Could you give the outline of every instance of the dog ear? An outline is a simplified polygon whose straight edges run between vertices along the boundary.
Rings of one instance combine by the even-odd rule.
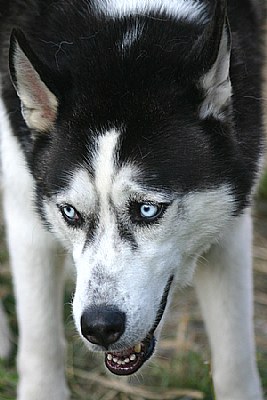
[[[42,132],[49,131],[53,126],[57,116],[58,100],[56,96],[51,89],[52,86],[47,69],[40,61],[30,47],[23,32],[19,30],[13,30],[10,43],[10,51],[9,64],[11,77],[18,95],[21,101],[22,113],[26,123],[29,128]]]
[[[199,58],[201,67],[204,72],[199,81],[199,85],[204,92],[205,98],[200,108],[200,117],[204,119],[212,116],[218,119],[223,117],[223,113],[228,104],[230,104],[232,92],[232,88],[229,76],[230,59],[231,49],[231,35],[226,10],[226,0],[216,0],[214,6],[213,15],[201,38],[198,41],[197,45],[199,54]],[[201,41],[202,45],[198,46]]]

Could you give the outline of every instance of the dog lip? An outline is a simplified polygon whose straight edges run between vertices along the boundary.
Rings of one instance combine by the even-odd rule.
[[[168,297],[170,290],[170,288],[174,278],[173,274],[168,281],[167,285],[165,287],[162,298],[160,306],[158,310],[154,325],[151,331],[150,330],[150,334],[153,334],[157,328],[162,319],[167,303]]]
[[[166,307],[168,296],[172,282],[174,277],[172,275],[166,286],[163,294],[162,299],[155,321],[154,326],[144,340],[137,346],[132,347],[126,350],[119,352],[105,352],[105,364],[109,371],[117,375],[130,375],[138,371],[149,358],[153,355],[156,341],[154,333],[158,326],[161,320]],[[136,348],[140,348],[140,351],[136,352]]]

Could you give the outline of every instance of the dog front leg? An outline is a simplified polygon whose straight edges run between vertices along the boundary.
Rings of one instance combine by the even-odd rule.
[[[253,324],[252,275],[251,260],[251,219],[250,212],[248,211],[237,219],[235,224],[224,236],[221,242],[217,245],[205,256],[206,261],[198,266],[195,277],[196,288],[210,340],[212,355],[212,367],[213,379],[217,400],[263,400],[255,359]]]
[[[32,179],[28,171],[21,151],[14,137],[4,130],[2,142],[3,158],[3,202],[7,229],[7,233],[17,306],[19,333],[18,368],[19,372],[18,400],[64,400],[68,398],[64,367],[64,340],[62,319],[63,281],[62,267],[57,267],[55,257],[57,246],[51,235],[45,231],[35,213],[33,201],[33,184]]]
[[[23,208],[23,216],[18,215],[17,209],[12,208],[6,213],[7,219],[9,249],[11,258],[14,285],[17,302],[17,311],[19,330],[18,368],[19,374],[18,400],[63,400],[67,399],[64,369],[64,341],[62,321],[62,303],[63,275],[60,267],[56,267],[55,253],[56,251],[54,243],[48,233],[44,232],[38,220],[28,213],[25,206],[20,208],[20,215]]]

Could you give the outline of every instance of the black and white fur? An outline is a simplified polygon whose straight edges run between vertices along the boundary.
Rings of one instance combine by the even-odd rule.
[[[18,359],[19,375],[18,400],[65,400],[69,398],[64,373],[64,348],[62,315],[63,268],[55,259],[61,242],[73,256],[78,279],[72,308],[77,329],[90,349],[98,351],[123,352],[143,341],[159,318],[166,289],[195,283],[210,339],[216,400],[263,400],[256,366],[252,320],[251,247],[251,196],[258,177],[262,151],[261,84],[261,39],[262,3],[250,0],[211,1],[193,0],[24,0],[7,1],[0,0],[0,63],[2,94],[0,123],[2,147],[3,201],[17,305],[20,336]],[[95,341],[80,327],[90,310],[90,317],[103,321],[106,314],[123,319],[123,328],[118,338],[109,344]],[[8,64],[8,51],[10,36],[11,40]],[[161,323],[154,333],[159,333]]]

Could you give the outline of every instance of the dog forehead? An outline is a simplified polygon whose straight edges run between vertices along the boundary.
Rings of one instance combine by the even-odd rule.
[[[75,205],[81,213],[91,213],[92,205],[96,204],[97,200],[97,195],[95,190],[95,186],[92,178],[86,169],[81,167],[75,170],[69,177],[69,185],[64,190],[57,194],[57,203],[67,203]]]
[[[90,180],[94,189],[95,195],[102,205],[111,199],[112,201],[118,205],[126,201],[131,193],[136,193],[142,191],[142,189],[137,181],[140,172],[138,168],[128,160],[128,162],[121,163],[120,158],[120,151],[122,132],[118,129],[114,128],[106,131],[98,136],[95,141],[94,150],[90,149],[90,153],[93,175]],[[79,177],[78,181],[82,183],[84,180]],[[77,178],[75,183],[77,186]]]
[[[94,180],[96,189],[101,198],[111,192],[114,177],[117,167],[117,156],[119,141],[120,133],[118,130],[112,129],[99,136],[96,141],[96,147],[93,160]]]
[[[204,13],[205,5],[203,2],[192,0],[105,0],[101,2],[97,1],[97,7],[107,15],[116,16],[127,16],[133,14],[139,13],[160,12],[164,12],[168,15],[172,17],[193,20],[198,18],[202,19]]]
[[[110,207],[110,200],[118,206],[122,206],[131,197],[141,196],[148,192],[146,186],[142,184],[143,180],[140,177],[140,172],[139,167],[129,160],[125,161],[120,160],[121,132],[117,129],[112,129],[96,135],[94,143],[88,149],[87,160],[85,164],[79,164],[74,170],[67,174],[68,178],[64,180],[69,182],[57,195],[57,202],[62,203],[69,203],[74,205],[81,211],[88,213],[95,211],[98,206],[106,208]],[[163,197],[151,191],[150,196],[161,201]]]

